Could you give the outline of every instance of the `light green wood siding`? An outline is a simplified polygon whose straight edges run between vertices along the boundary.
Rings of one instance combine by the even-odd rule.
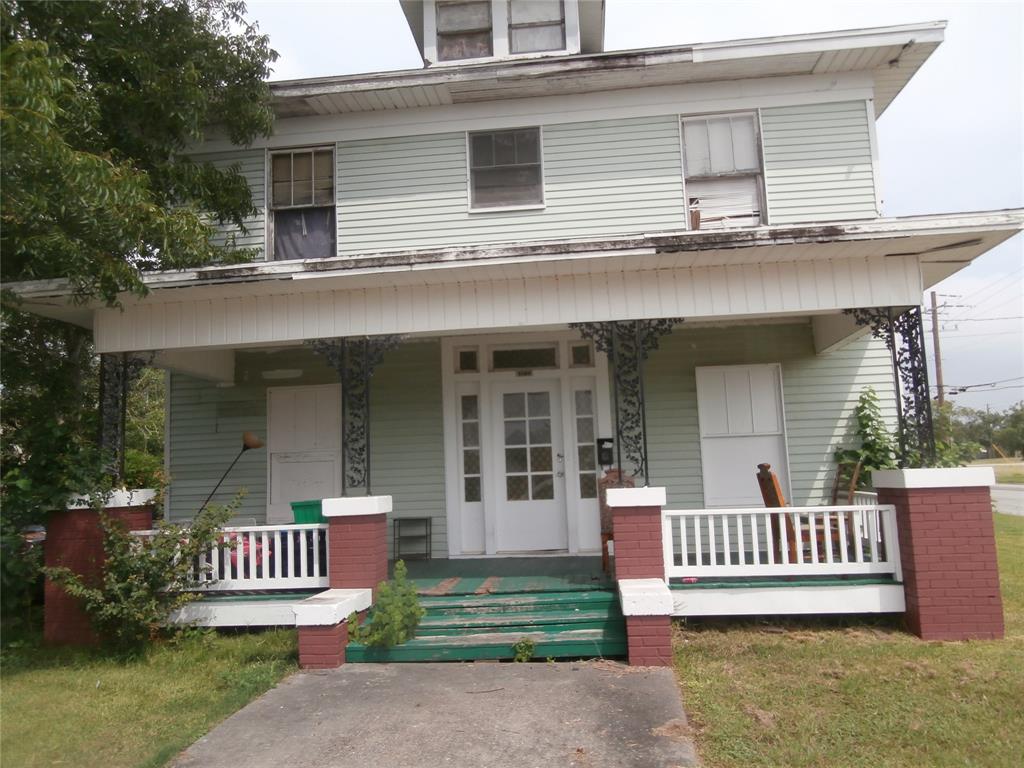
[[[780,224],[872,218],[878,216],[867,103],[861,101],[765,109],[761,111],[762,138],[764,157],[765,183],[770,224]]]
[[[236,359],[236,386],[222,387],[183,375],[171,375],[169,436],[171,487],[169,514],[172,519],[190,518],[240,448],[242,431],[251,430],[266,438],[266,386],[296,386],[337,382],[336,373],[307,348],[298,347],[274,352],[238,352]],[[394,516],[433,517],[433,556],[447,556],[446,523],[444,508],[444,479],[440,353],[439,342],[407,343],[387,355],[375,374],[371,386],[371,476],[374,492],[394,496]],[[265,449],[245,453],[215,499],[227,502],[241,486],[249,490],[238,517],[261,524],[265,521],[267,457]],[[269,371],[301,371],[297,378],[267,381],[262,374]]]
[[[466,138],[463,132],[338,143],[338,254],[354,254],[393,249],[577,237],[598,237],[684,227],[684,222],[678,117],[667,116],[543,126],[542,134],[545,207],[542,211],[468,212]]]
[[[828,355],[815,356],[810,324],[798,324],[689,329],[683,325],[661,343],[648,362],[646,380],[648,404],[649,452],[653,485],[667,485],[669,507],[696,508],[703,506],[702,476],[695,375],[696,366],[742,364],[781,363],[791,481],[795,504],[821,504],[828,499],[834,474],[833,451],[841,444],[853,442],[853,411],[862,388],[871,385],[879,392],[888,419],[895,419],[892,377],[888,353],[882,343],[865,336]]]
[[[265,258],[266,220],[266,152],[261,149],[241,149],[236,151],[205,155],[197,155],[193,158],[198,162],[209,162],[221,169],[237,164],[241,174],[248,182],[257,214],[245,220],[245,233],[230,223],[218,226],[221,235],[215,240],[220,244],[233,242],[238,248],[257,248],[260,252],[261,258]]]

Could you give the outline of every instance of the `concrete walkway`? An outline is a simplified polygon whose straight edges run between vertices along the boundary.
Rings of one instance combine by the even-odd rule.
[[[572,766],[580,768],[671,768],[698,765],[676,684],[671,669],[632,668],[616,663],[602,661],[552,664],[419,664],[397,665],[351,664],[329,672],[298,673],[224,722],[184,752],[172,765],[178,768],[277,768],[302,765],[306,768],[366,768],[370,766],[518,768]]]

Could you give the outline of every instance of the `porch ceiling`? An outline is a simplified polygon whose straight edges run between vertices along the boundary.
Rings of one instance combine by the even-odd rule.
[[[670,232],[601,241],[581,240],[401,252],[303,262],[275,262],[148,275],[149,298],[124,297],[124,310],[92,307],[90,317],[68,301],[66,284],[56,281],[11,285],[32,312],[83,324],[92,321],[99,351],[229,348],[291,342],[320,337],[388,333],[441,333],[483,328],[537,326],[612,319],[679,316],[697,319],[818,314],[851,307],[917,305],[923,290],[1016,233],[1024,226],[1024,210],[723,231]]]

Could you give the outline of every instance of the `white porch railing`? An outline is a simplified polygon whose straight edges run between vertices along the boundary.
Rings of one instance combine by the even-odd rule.
[[[203,590],[216,591],[242,591],[321,588],[329,587],[327,564],[327,524],[291,524],[285,525],[228,527],[223,529],[222,543],[211,547],[194,565],[193,577]],[[139,536],[153,536],[157,531],[141,531]]]
[[[898,581],[902,579],[894,507],[872,504],[868,506],[847,506],[721,509],[665,510],[662,514],[666,578],[749,577],[816,575],[891,575]]]

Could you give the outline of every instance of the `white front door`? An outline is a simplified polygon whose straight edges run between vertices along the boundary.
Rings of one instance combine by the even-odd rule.
[[[496,383],[491,392],[491,431],[495,453],[493,464],[497,469],[498,482],[494,485],[496,520],[496,547],[498,552],[505,553],[568,549],[568,539],[565,494],[565,466],[559,380],[514,380]]]
[[[293,519],[290,502],[337,497],[341,491],[341,453],[340,384],[275,388],[268,389],[268,523],[290,523]]]

